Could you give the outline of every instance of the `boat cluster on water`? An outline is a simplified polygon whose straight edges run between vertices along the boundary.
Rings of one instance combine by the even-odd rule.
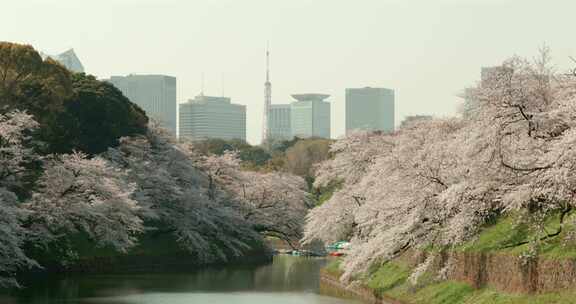
[[[350,243],[346,241],[340,241],[329,245],[325,247],[325,250],[321,252],[317,251],[300,249],[301,250],[291,249],[279,249],[275,250],[275,254],[290,255],[295,256],[314,257],[335,256],[337,257],[346,255],[350,248]]]
[[[351,244],[349,242],[345,241],[340,241],[335,243],[334,243],[326,247],[326,252],[331,256],[343,256],[347,254],[350,249]]]

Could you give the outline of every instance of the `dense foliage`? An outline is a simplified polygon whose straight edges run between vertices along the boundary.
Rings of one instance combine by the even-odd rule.
[[[93,76],[82,74],[73,74],[71,83],[73,92],[71,97],[66,101],[64,109],[58,116],[55,127],[56,133],[49,140],[52,152],[63,153],[68,153],[74,150],[82,151],[91,155],[104,152],[110,147],[118,146],[120,137],[144,134],[147,128],[148,120],[144,111],[139,107],[131,102],[116,88],[112,84],[98,80]]]
[[[301,177],[281,172],[270,172],[264,173],[240,169],[240,161],[235,152],[228,152],[220,156],[213,155],[202,158],[202,166],[209,175],[210,187],[210,196],[214,197],[214,185],[222,185],[224,189],[233,194],[239,202],[238,209],[243,218],[251,223],[256,231],[266,235],[277,237],[286,241],[294,247],[301,238],[304,218],[309,208],[313,207],[311,198],[307,192],[306,183]]]
[[[43,60],[39,53],[30,46],[4,42],[0,42],[0,112],[5,113],[15,110],[24,111],[32,115],[41,127],[36,130],[35,138],[45,145],[37,147],[40,154],[59,153],[70,153],[75,150],[92,155],[106,151],[111,146],[117,146],[120,137],[145,133],[148,119],[143,111],[136,105],[132,103],[117,89],[112,85],[85,74],[73,74],[57,62],[50,58]]]
[[[219,139],[208,139],[194,142],[195,150],[202,155],[206,156],[213,155],[223,155],[227,152],[237,152],[237,156],[241,161],[241,167],[254,171],[282,171],[301,176],[306,179],[313,178],[313,169],[314,165],[328,158],[331,140],[319,138],[301,138],[295,137],[290,140],[284,140],[274,141],[261,146],[253,146],[242,140],[236,139],[229,140]]]
[[[0,236],[0,287],[15,285],[14,273],[20,269],[35,266],[35,262],[28,258],[22,249],[27,236],[26,231],[22,225],[23,220],[27,214],[19,207],[17,195],[12,190],[18,187],[25,174],[24,164],[37,158],[36,154],[26,146],[30,139],[25,133],[36,128],[37,124],[30,115],[17,111],[5,115],[0,113],[0,225],[2,232]]]
[[[25,110],[36,117],[37,121],[41,123],[48,123],[63,106],[65,100],[72,92],[70,78],[72,74],[64,67],[52,59],[43,60],[39,53],[30,46],[4,42],[0,42],[0,108],[4,111],[17,110]]]
[[[299,140],[285,151],[285,161],[284,166],[287,171],[303,177],[313,177],[313,167],[315,164],[328,159],[331,140],[325,139],[314,139]]]
[[[51,59],[43,60],[31,46],[1,42],[0,47],[0,194],[0,287],[17,285],[15,277],[18,272],[50,263],[70,264],[84,258],[81,253],[102,248],[129,255],[143,237],[170,235],[182,252],[187,252],[198,264],[230,261],[246,254],[266,254],[262,235],[273,235],[295,243],[302,237],[302,223],[310,204],[304,181],[299,177],[283,173],[263,173],[241,169],[239,156],[254,166],[263,166],[270,156],[262,148],[245,145],[222,148],[218,155],[205,153],[213,148],[177,142],[164,131],[148,121],[145,113],[110,84],[96,80],[93,76],[71,73]]]
[[[185,146],[181,146],[175,143],[160,129],[152,128],[146,136],[123,139],[120,147],[111,150],[105,155],[117,165],[130,170],[129,179],[138,186],[133,196],[141,205],[146,206],[148,213],[142,214],[156,234],[171,233],[177,238],[181,246],[192,253],[201,261],[208,262],[225,261],[229,258],[239,256],[251,248],[252,244],[260,242],[260,237],[247,221],[236,211],[237,207],[233,197],[224,192],[215,185],[211,191],[207,175],[197,166],[200,159]],[[209,195],[212,190],[217,195]]]
[[[343,263],[344,279],[349,279],[355,274],[376,263],[386,262],[410,248],[421,248],[431,245],[442,247],[454,246],[474,237],[482,225],[501,214],[512,212],[520,214],[523,222],[536,232],[531,248],[536,255],[540,241],[553,236],[544,227],[544,218],[553,211],[565,215],[575,206],[576,177],[573,173],[576,165],[576,155],[573,148],[576,140],[576,112],[573,105],[576,100],[576,80],[569,76],[555,74],[549,65],[548,53],[546,49],[534,63],[516,57],[507,61],[472,91],[469,97],[477,105],[467,119],[457,118],[434,119],[415,122],[393,133],[356,133],[337,141],[331,148],[336,157],[323,163],[317,171],[316,186],[325,185],[335,179],[343,181],[342,189],[335,192],[331,198],[308,214],[305,241],[320,239],[326,242],[348,239],[353,243],[352,250]],[[426,265],[415,270],[422,274]]]

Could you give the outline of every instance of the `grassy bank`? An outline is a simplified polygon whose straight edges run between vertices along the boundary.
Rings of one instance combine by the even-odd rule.
[[[536,239],[541,239],[538,248],[538,256],[547,259],[565,259],[576,258],[576,245],[562,241],[571,234],[576,232],[574,225],[576,214],[573,212],[565,216],[562,226],[560,222],[560,214],[553,214],[546,218],[543,231],[535,231],[518,219],[519,215],[512,215],[501,218],[483,229],[477,238],[458,247],[454,250],[466,252],[476,252],[518,255],[525,253],[529,250],[529,245],[524,243]]]

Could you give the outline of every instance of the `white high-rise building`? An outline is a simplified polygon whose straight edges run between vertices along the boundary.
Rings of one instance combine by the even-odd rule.
[[[291,108],[290,104],[272,104],[269,111],[268,116],[268,138],[272,140],[288,140],[292,139],[291,122]]]
[[[177,114],[176,79],[175,77],[163,75],[129,75],[127,76],[112,76],[108,81],[121,90],[124,95],[134,103],[140,106],[146,113],[151,118],[159,122],[161,126],[169,130],[176,136],[178,135],[177,130]]]
[[[290,104],[291,112],[291,130],[293,136],[304,138],[316,137],[323,138],[330,138],[331,117],[330,116],[330,103],[323,101],[331,95],[311,93],[313,94],[296,94],[291,96],[298,101],[296,101]]]
[[[179,116],[180,138],[184,139],[199,140],[214,138],[229,140],[230,139],[237,139],[246,140],[246,105],[232,104],[230,98],[226,97],[216,97],[200,95],[185,103],[180,103]]]

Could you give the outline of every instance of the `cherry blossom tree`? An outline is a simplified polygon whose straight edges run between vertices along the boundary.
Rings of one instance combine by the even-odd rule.
[[[33,118],[33,117],[25,112],[17,111],[13,111],[6,114],[0,114],[0,186],[11,188],[17,186],[25,172],[25,165],[38,159],[38,157],[34,151],[30,146],[30,133],[38,127],[38,123]]]
[[[203,157],[200,166],[207,172],[210,181],[209,196],[213,198],[214,187],[218,187],[233,195],[235,203],[234,207],[251,226],[254,230],[265,235],[274,236],[284,240],[294,248],[298,247],[298,242],[302,236],[302,228],[305,215],[312,206],[312,201],[306,190],[307,186],[303,178],[291,174],[279,172],[260,172],[241,170],[239,159],[236,152],[229,151],[220,156],[214,155]]]
[[[38,266],[36,262],[27,257],[22,248],[27,237],[27,232],[22,226],[22,220],[26,215],[18,206],[18,202],[14,193],[8,191],[4,188],[0,188],[0,229],[3,231],[0,235],[0,287],[10,287],[19,286],[14,277],[17,271]]]
[[[334,179],[344,180],[344,185],[327,202],[311,211],[307,218],[304,241],[309,242],[318,239],[328,242],[348,238],[354,246],[343,263],[344,279],[348,279],[375,263],[384,262],[397,256],[409,248],[417,248],[431,244],[438,246],[452,246],[473,238],[487,220],[509,212],[525,215],[527,221],[537,233],[536,241],[557,236],[560,231],[548,232],[543,229],[543,221],[549,213],[559,211],[562,219],[575,205],[576,181],[573,173],[576,159],[573,149],[576,138],[576,85],[573,79],[555,73],[551,67],[548,50],[544,49],[538,58],[532,61],[516,58],[504,62],[502,66],[492,70],[475,89],[468,92],[476,103],[473,113],[465,118],[446,118],[421,121],[407,126],[391,134],[371,133],[358,133],[339,140],[331,147],[335,157],[321,164],[317,173],[317,183],[325,184]]]
[[[19,208],[17,196],[10,189],[20,184],[25,164],[37,158],[33,150],[27,146],[29,132],[33,131],[38,126],[31,116],[23,112],[16,111],[5,114],[0,114],[0,229],[3,233],[0,233],[0,287],[6,287],[19,286],[14,277],[15,273],[19,270],[38,266],[35,262],[27,257],[22,248],[27,236],[26,230],[22,226],[22,221],[27,214]]]
[[[221,262],[244,255],[262,244],[261,236],[237,213],[232,197],[215,185],[216,181],[211,177],[216,172],[207,172],[197,166],[201,159],[190,148],[188,143],[177,144],[164,130],[151,126],[147,135],[122,139],[120,147],[109,150],[106,157],[119,167],[129,169],[129,180],[137,185],[132,197],[150,210],[143,217],[154,235],[159,235],[168,233],[175,236],[181,246],[197,257],[200,262]]]
[[[29,212],[28,221],[36,243],[49,243],[58,241],[62,238],[80,233],[84,233],[99,246],[109,246],[124,252],[136,244],[138,234],[143,231],[142,221],[138,215],[140,207],[131,196],[136,186],[126,181],[125,172],[111,166],[108,161],[100,157],[88,158],[84,153],[72,153],[74,154],[52,156],[46,163],[45,171],[38,181],[38,189],[29,201],[22,205]]]

